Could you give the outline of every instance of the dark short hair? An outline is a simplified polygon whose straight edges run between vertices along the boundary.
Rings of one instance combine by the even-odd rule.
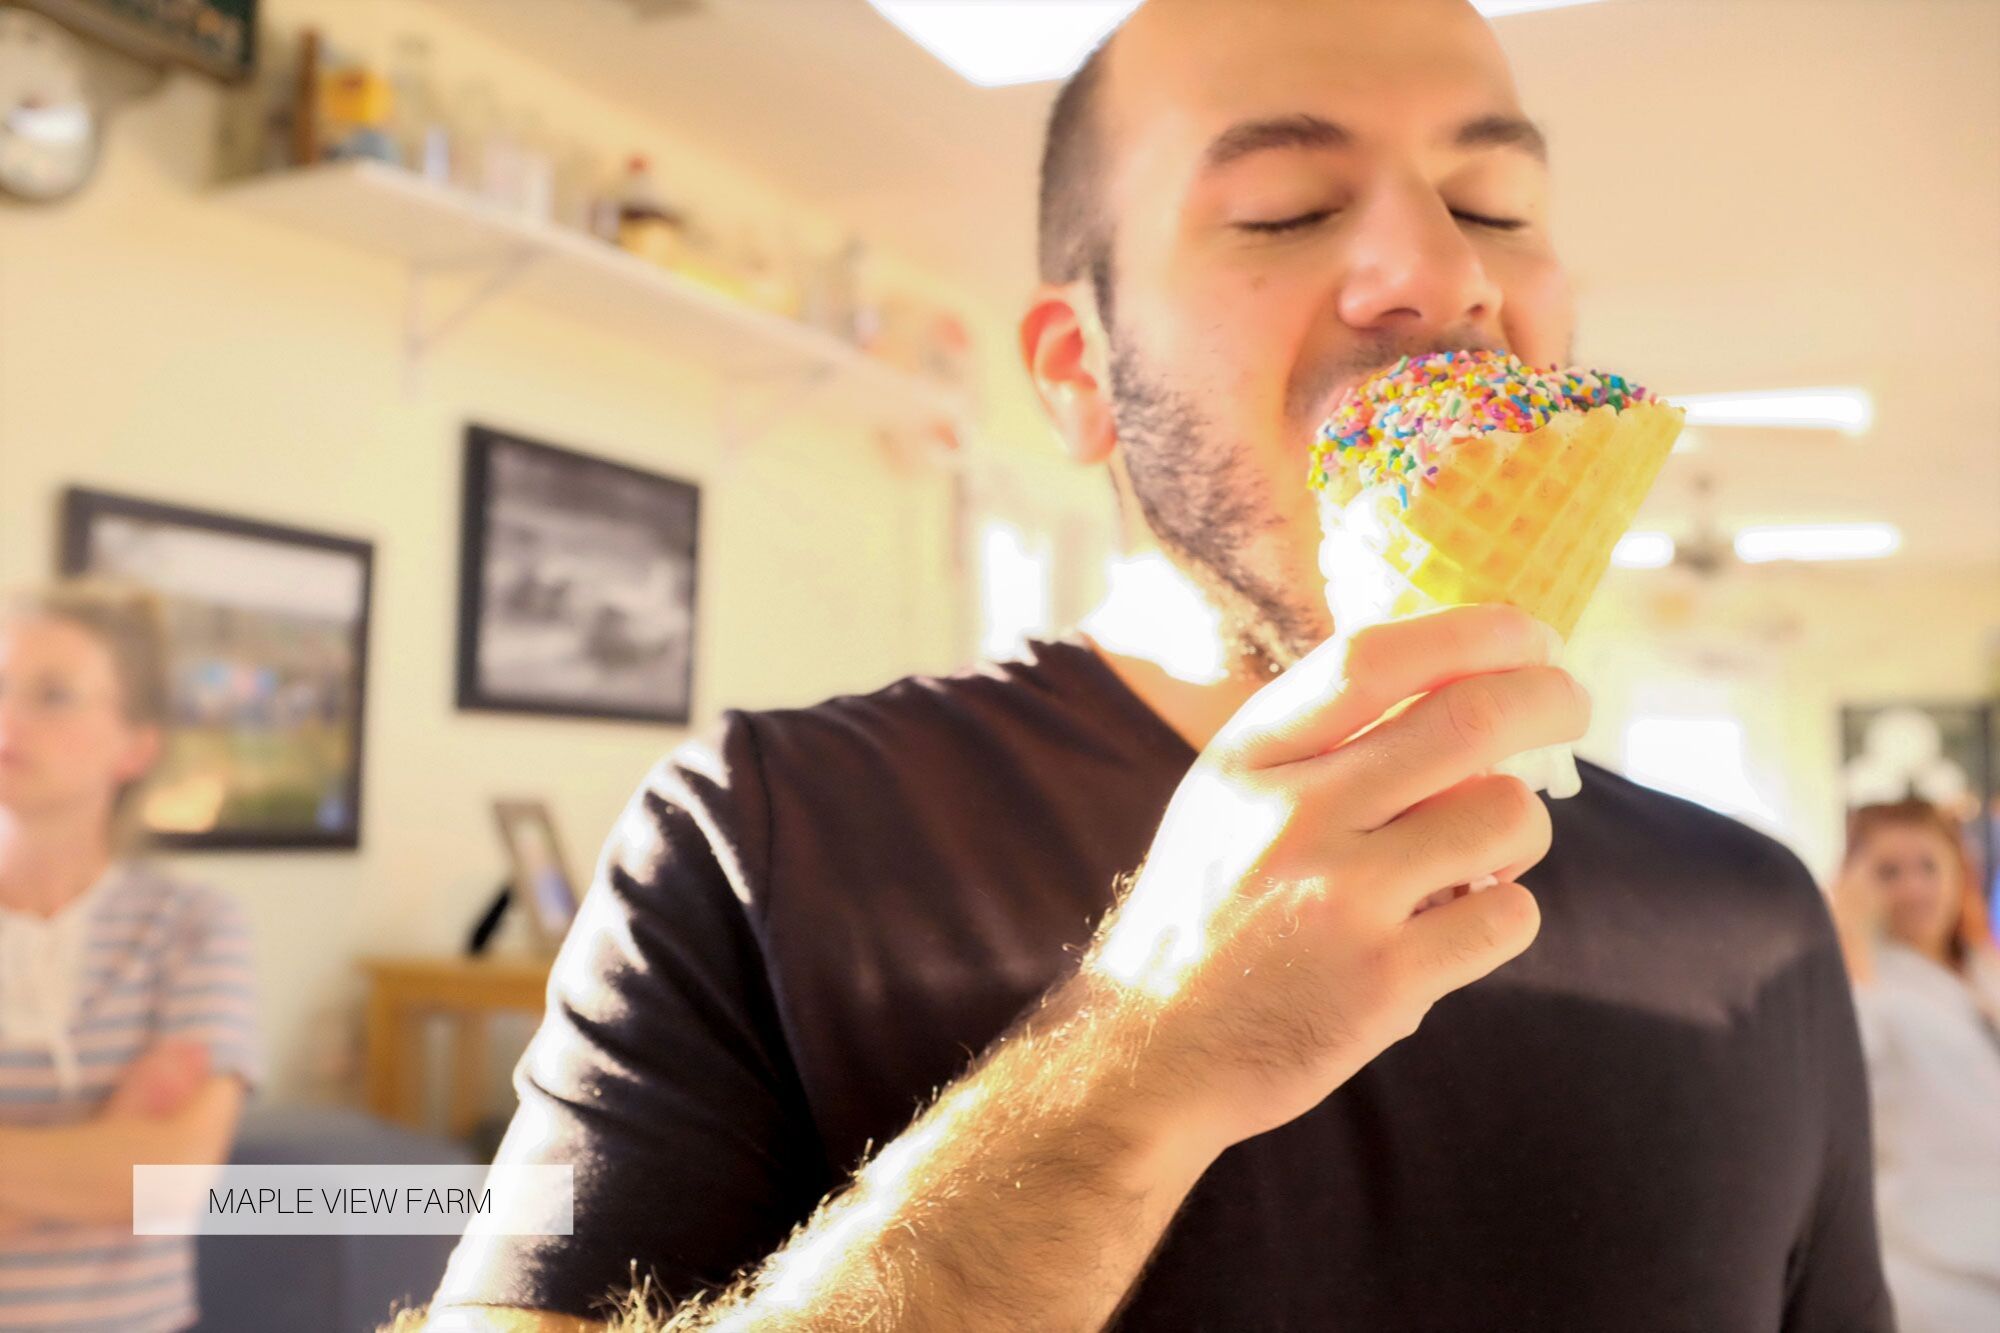
[[[1111,237],[1100,188],[1106,164],[1098,106],[1111,42],[1107,36],[1058,91],[1047,125],[1040,174],[1038,218],[1038,270],[1043,282],[1066,283],[1088,276],[1094,281],[1107,323]]]

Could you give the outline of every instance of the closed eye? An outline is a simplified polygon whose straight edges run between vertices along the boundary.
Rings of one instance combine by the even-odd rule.
[[[1255,234],[1265,235],[1280,234],[1304,229],[1326,220],[1334,215],[1334,209],[1321,209],[1286,219],[1267,221],[1247,221],[1234,224],[1241,230]]]
[[[1266,221],[1246,221],[1235,224],[1239,230],[1260,235],[1274,235],[1303,230],[1327,220],[1335,215],[1335,209],[1320,209],[1290,218]],[[1497,231],[1516,231],[1528,225],[1524,219],[1505,218],[1475,213],[1465,210],[1452,210],[1452,216],[1463,222]]]
[[[1461,210],[1453,210],[1453,216],[1463,222],[1499,231],[1514,231],[1526,226],[1526,220],[1494,217]]]

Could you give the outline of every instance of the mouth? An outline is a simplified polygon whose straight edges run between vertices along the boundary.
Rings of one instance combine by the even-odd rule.
[[[1377,373],[1380,369],[1363,372],[1354,376],[1344,378],[1335,385],[1332,390],[1318,406],[1313,423],[1313,429],[1316,437],[1319,430],[1334,414],[1342,402],[1354,389]]]
[[[1451,345],[1407,348],[1370,366],[1339,379],[1319,403],[1311,425],[1312,441],[1316,441],[1321,427],[1333,416],[1347,396],[1367,381],[1392,370],[1400,361],[1453,352],[1484,352],[1503,356],[1509,354],[1505,346],[1488,346],[1477,342]]]
[[[1336,381],[1327,394],[1317,404],[1309,426],[1308,448],[1317,442],[1322,428],[1334,415],[1344,400],[1361,385],[1394,366],[1398,358],[1391,359],[1342,377]]]

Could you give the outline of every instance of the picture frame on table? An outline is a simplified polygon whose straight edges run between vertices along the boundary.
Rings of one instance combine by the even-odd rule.
[[[571,876],[552,814],[545,801],[503,798],[494,802],[494,813],[509,862],[512,900],[526,915],[532,937],[542,952],[553,953],[558,949],[576,915],[581,897]]]
[[[174,850],[354,850],[361,839],[363,750],[374,547],[365,541],[238,516],[73,486],[61,498],[59,568],[62,575],[100,577],[150,590],[159,598],[165,622],[170,715],[167,748],[140,796],[139,820],[148,842]]]
[[[690,482],[476,424],[465,435],[456,700],[459,709],[684,725],[691,719],[699,562],[700,489]]]

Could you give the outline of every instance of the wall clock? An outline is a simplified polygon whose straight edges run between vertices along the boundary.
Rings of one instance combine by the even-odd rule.
[[[64,28],[41,15],[13,7],[0,7],[0,195],[29,202],[54,202],[76,193],[89,179],[98,161],[103,121],[102,109],[93,101],[84,46]]]

